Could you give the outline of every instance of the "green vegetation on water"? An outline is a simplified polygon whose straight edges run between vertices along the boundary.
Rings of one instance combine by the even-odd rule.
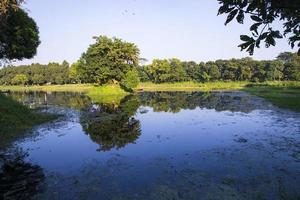
[[[0,93],[0,131],[1,139],[0,146],[8,141],[13,139],[24,133],[24,131],[31,129],[33,126],[41,124],[48,121],[54,120],[57,116],[39,112],[34,110],[32,110],[23,105],[4,95]]]

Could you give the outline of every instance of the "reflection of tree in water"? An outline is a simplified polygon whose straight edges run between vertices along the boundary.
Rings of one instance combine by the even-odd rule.
[[[45,177],[42,168],[36,165],[33,165],[24,161],[26,154],[19,150],[15,150],[9,155],[0,155],[0,165],[2,165],[0,172],[0,199],[19,200],[26,200],[30,199],[39,192],[40,192],[41,188],[43,182]]]
[[[137,140],[141,133],[140,128],[140,122],[133,117],[137,110],[139,106],[139,102],[137,96],[128,96],[122,100],[120,106],[116,107],[113,105],[95,105],[82,115],[81,119],[81,123],[85,131],[90,135],[91,139],[100,145],[100,151],[107,151],[113,148],[121,148],[125,146],[130,143],[133,143]]]
[[[142,106],[148,106],[153,108],[154,112],[171,112],[176,113],[183,109],[188,109],[192,110],[197,108],[197,107],[209,109],[214,109],[218,111],[246,112],[247,113],[257,108],[258,104],[253,101],[253,97],[243,94],[244,93],[216,92],[212,93],[208,92],[193,92],[189,93],[183,92],[148,92],[139,94],[140,101]]]
[[[90,98],[85,95],[80,93],[64,92],[47,92],[49,93],[43,92],[11,92],[9,95],[14,99],[32,108],[34,108],[47,105],[55,105],[68,107],[79,110],[82,109],[91,104],[91,102]]]

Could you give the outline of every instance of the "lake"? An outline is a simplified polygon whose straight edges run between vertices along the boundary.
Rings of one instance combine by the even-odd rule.
[[[149,199],[153,200],[206,199],[300,199],[300,112],[279,108],[268,101],[245,92],[233,92],[146,92],[128,96],[118,102],[107,104],[98,103],[81,93],[50,93],[38,92],[9,94],[14,99],[32,108],[41,109],[42,112],[59,113],[60,117],[56,120],[42,125],[2,148],[2,152],[9,155],[18,154],[26,168],[15,177],[17,183],[21,180],[29,180],[31,186],[25,193],[35,199]],[[11,188],[13,193],[13,186],[6,188],[0,180],[0,192]]]

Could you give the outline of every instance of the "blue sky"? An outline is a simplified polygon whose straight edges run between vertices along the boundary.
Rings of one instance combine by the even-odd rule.
[[[240,25],[234,22],[224,27],[225,16],[217,16],[218,5],[216,0],[99,0],[28,0],[24,6],[35,20],[39,26],[41,43],[38,49],[37,55],[32,59],[14,63],[17,64],[28,64],[33,62],[46,63],[51,61],[58,62],[65,60],[72,62],[77,60],[93,41],[92,37],[102,35],[115,36],[137,44],[141,52],[141,56],[151,61],[154,58],[170,58],[175,57],[185,60],[204,61],[220,59],[237,58],[249,56],[246,52],[241,52],[237,46],[240,43],[239,34],[248,34],[249,22],[245,21],[245,25]],[[272,47],[268,49],[262,48],[255,51],[254,59],[274,59],[280,52],[287,51],[291,51],[286,39],[277,42],[277,47]]]

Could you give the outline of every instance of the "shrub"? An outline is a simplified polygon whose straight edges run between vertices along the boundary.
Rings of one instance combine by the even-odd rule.
[[[26,75],[24,74],[18,74],[12,79],[11,83],[12,81],[12,84],[17,85],[25,85],[28,81],[28,79]]]
[[[127,91],[133,91],[133,88],[137,87],[140,81],[139,76],[137,70],[133,69],[135,70],[131,70],[126,73],[125,76],[121,81],[121,83],[120,83],[123,88]]]

